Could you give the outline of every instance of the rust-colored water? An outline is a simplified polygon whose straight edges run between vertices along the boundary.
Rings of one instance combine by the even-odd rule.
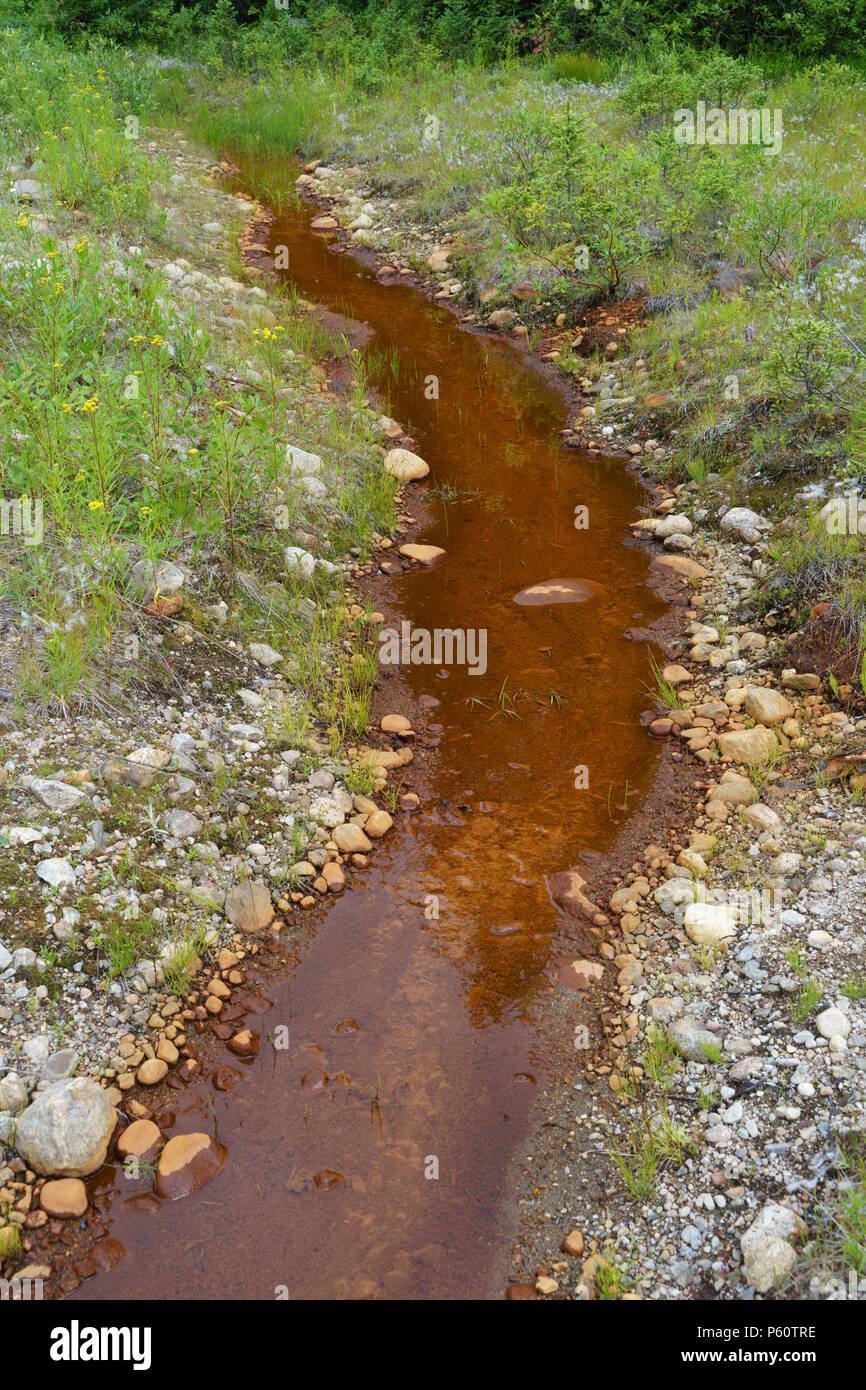
[[[404,666],[386,680],[379,710],[407,712],[417,728],[441,725],[440,744],[412,766],[422,810],[403,817],[344,896],[322,911],[317,934],[289,980],[268,987],[266,1015],[248,1019],[262,1035],[261,1054],[246,1064],[219,1049],[201,1081],[176,1095],[174,1132],[214,1130],[230,1154],[223,1171],[197,1194],[175,1203],[129,1201],[152,1187],[104,1172],[92,1187],[108,1197],[106,1223],[126,1252],[115,1268],[82,1284],[76,1298],[273,1298],[279,1285],[294,1299],[499,1297],[508,1237],[500,1222],[511,1155],[528,1130],[532,1101],[544,1074],[544,1044],[526,1015],[564,924],[547,893],[544,876],[609,847],[624,816],[614,808],[638,799],[651,780],[655,755],[637,717],[646,700],[647,648],[624,638],[624,630],[657,617],[662,607],[648,588],[646,555],[626,542],[625,526],[638,514],[642,494],[619,463],[588,459],[559,447],[567,404],[511,343],[465,331],[449,313],[406,286],[383,286],[368,269],[308,230],[309,213],[299,210],[280,217],[270,240],[290,247],[291,278],[302,294],[371,326],[370,349],[398,353],[398,372],[380,376],[394,416],[411,429],[433,472],[420,491],[447,484],[462,496],[430,499],[431,522],[418,537],[447,549],[442,562],[386,582],[377,600],[390,618],[421,628],[485,629],[487,673],[472,676],[465,667]],[[579,602],[514,603],[518,592],[549,579],[590,581]],[[210,1078],[217,1063],[232,1063],[244,1076],[233,1093],[216,1091]],[[289,1050],[274,1050],[267,1037],[282,1023],[289,1028]],[[336,1186],[309,1182],[327,1170],[345,1175]],[[589,529],[574,529],[578,505],[589,507]],[[428,377],[438,377],[439,400],[424,397]],[[588,768],[589,789],[574,787],[578,766]],[[310,1086],[316,1070],[333,1078],[322,1090]],[[421,514],[415,490],[406,504]]]

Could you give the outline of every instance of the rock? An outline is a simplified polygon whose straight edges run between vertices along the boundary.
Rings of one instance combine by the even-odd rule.
[[[205,1133],[193,1133],[174,1137],[167,1142],[161,1153],[157,1167],[155,1189],[158,1195],[169,1200],[175,1200],[189,1195],[198,1190],[221,1170],[227,1158],[227,1150],[217,1141]]]
[[[74,884],[76,880],[76,873],[68,859],[60,857],[41,860],[36,869],[36,876],[52,887],[61,887]]]
[[[274,920],[275,914],[269,890],[262,880],[256,880],[237,885],[228,891],[225,901],[225,914],[229,921],[241,931],[254,932],[264,929]]]
[[[796,1261],[796,1253],[789,1240],[800,1230],[800,1220],[790,1208],[769,1202],[741,1238],[746,1280],[759,1293],[766,1293],[789,1274]]]
[[[683,667],[677,664],[671,664],[664,667],[662,674],[662,679],[667,682],[675,686],[693,681],[694,677]]]
[[[782,822],[778,814],[760,802],[752,805],[743,807],[740,813],[742,819],[762,831],[770,831],[780,826]]]
[[[759,725],[749,730],[736,730],[718,735],[718,744],[721,756],[736,763],[753,764],[767,762],[778,750],[778,741],[775,734],[765,727]]]
[[[734,533],[749,544],[756,544],[761,540],[762,534],[770,529],[770,524],[767,520],[748,508],[737,507],[729,510],[720,518],[720,529],[727,534]]]
[[[286,448],[285,455],[286,460],[292,472],[300,476],[315,476],[320,472],[324,462],[320,456],[306,451],[290,443]]]
[[[396,735],[402,737],[409,737],[414,733],[409,719],[399,714],[389,714],[382,717],[380,727],[384,733]]]
[[[149,1086],[157,1085],[164,1079],[168,1072],[168,1066],[166,1062],[156,1058],[144,1060],[138,1069],[136,1079],[141,1084]]]
[[[371,849],[372,845],[364,831],[358,826],[349,822],[336,826],[331,834],[334,842],[342,853],[353,853],[358,852],[362,853]]]
[[[315,570],[315,557],[307,551],[299,547],[285,547],[284,556],[287,570],[299,573],[303,579],[308,580],[313,577]]]
[[[310,818],[318,824],[332,830],[339,826],[345,821],[346,812],[349,808],[337,794],[316,796],[311,802],[309,808]]]
[[[251,658],[259,664],[269,668],[282,662],[283,658],[281,654],[267,644],[263,643],[251,643],[249,647],[249,651]]]
[[[847,1038],[851,1030],[850,1019],[839,1009],[831,1007],[819,1014],[815,1020],[815,1025],[820,1035],[829,1040],[835,1037]]]
[[[87,1191],[83,1182],[78,1178],[66,1178],[48,1181],[44,1184],[39,1195],[40,1208],[51,1217],[57,1219],[69,1219],[80,1218],[86,1210],[88,1205]]]
[[[697,562],[685,556],[674,554],[656,555],[650,563],[650,569],[657,571],[670,571],[684,578],[702,579],[708,577],[709,571]]]
[[[794,713],[794,707],[786,698],[774,690],[760,686],[748,686],[743,706],[744,712],[759,725],[770,726],[781,723]]]
[[[580,1230],[574,1229],[563,1240],[560,1246],[560,1250],[564,1253],[576,1258],[582,1257],[585,1246],[584,1238]]]
[[[686,1059],[703,1063],[708,1060],[706,1049],[719,1047],[719,1038],[701,1025],[695,1018],[687,1016],[676,1020],[668,1027],[667,1035],[680,1054]]]
[[[0,1081],[0,1111],[13,1115],[18,1115],[25,1109],[28,1103],[28,1089],[17,1073],[13,1071],[6,1074]]]
[[[447,553],[444,549],[434,545],[409,543],[399,547],[399,553],[406,558],[414,560],[421,564],[429,567],[433,565]]]
[[[338,863],[330,861],[322,867],[322,876],[327,886],[328,891],[332,893],[339,893],[344,890],[347,882],[344,870]]]
[[[86,1077],[78,1077],[57,1083],[39,1094],[34,1102],[21,1114],[16,1133],[16,1147],[29,1166],[40,1174],[84,1177],[98,1169],[104,1161],[116,1121],[116,1114],[103,1089]]]
[[[539,606],[568,603],[581,603],[591,598],[599,592],[598,586],[591,581],[566,579],[555,579],[530,586],[518,592],[514,597],[514,602],[522,606]]]
[[[677,535],[691,535],[693,528],[691,520],[683,514],[670,514],[656,522],[653,528],[653,532],[656,537],[663,539]]]
[[[257,1056],[259,1049],[258,1035],[249,1029],[242,1029],[228,1041],[227,1046],[235,1055],[243,1057]]]
[[[139,1119],[130,1124],[119,1137],[116,1147],[118,1157],[123,1160],[133,1157],[144,1163],[149,1163],[156,1158],[164,1142],[162,1133],[155,1123],[147,1119]]]
[[[165,820],[167,828],[172,836],[179,839],[194,838],[200,833],[203,827],[201,820],[193,814],[181,809],[176,809],[167,813]]]
[[[558,984],[569,993],[576,994],[588,989],[602,980],[604,976],[604,968],[599,962],[582,959],[558,962],[555,968],[555,977]]]
[[[58,780],[35,777],[22,780],[24,785],[33,793],[43,805],[52,810],[65,811],[73,809],[87,799],[86,794],[79,788]]]
[[[430,473],[429,465],[419,456],[404,448],[399,448],[388,451],[384,459],[384,467],[386,472],[397,479],[401,483],[406,483],[424,478]]]
[[[608,926],[609,919],[584,892],[586,882],[576,870],[566,870],[548,876],[548,887],[554,903],[570,916],[583,918],[599,926]]]
[[[229,726],[228,731],[232,738],[244,742],[260,742],[264,741],[265,736],[263,731],[260,726],[246,723],[237,723]],[[218,770],[215,766],[213,770]]]
[[[683,922],[686,935],[698,945],[716,945],[735,936],[738,923],[736,911],[723,904],[713,904],[705,902],[693,902],[686,907]]]
[[[684,1004],[682,998],[678,996],[657,996],[648,1000],[647,1007],[649,1015],[655,1022],[665,1025],[673,1022],[684,1016]]]
[[[226,893],[219,885],[210,880],[203,880],[189,888],[190,901],[207,910],[216,912],[223,911],[225,907]]]
[[[670,914],[678,907],[695,903],[697,890],[693,878],[674,877],[659,885],[653,892],[653,900],[665,913]]]
[[[44,197],[44,191],[41,183],[37,180],[28,178],[15,180],[11,191],[17,198],[32,202],[41,201]]]
[[[383,810],[376,810],[365,820],[364,831],[367,836],[375,839],[382,838],[393,825],[393,819],[390,814]]]
[[[73,1074],[77,1067],[80,1060],[79,1053],[73,1049],[68,1048],[49,1055],[43,1066],[40,1079],[42,1085],[51,1085],[58,1081],[64,1080]]]
[[[820,677],[813,673],[798,673],[793,667],[782,671],[782,684],[784,688],[799,692],[807,691],[812,692],[817,691],[820,686]]]
[[[313,219],[310,224],[311,230],[322,231],[338,230],[339,224],[334,217],[327,214],[323,214]]]
[[[8,843],[10,847],[35,843],[44,840],[44,835],[42,831],[28,826],[11,826],[8,831]]]
[[[24,1054],[35,1067],[41,1070],[50,1054],[50,1040],[46,1034],[40,1034],[27,1039],[23,1045]]]
[[[749,779],[732,772],[724,774],[719,783],[708,788],[707,795],[707,802],[720,802],[730,806],[746,806],[756,801],[758,793],[753,783]]]
[[[124,785],[136,789],[148,788],[154,781],[154,767],[136,763],[119,757],[109,757],[101,764],[100,775],[103,782],[108,787]]]
[[[186,581],[186,573],[182,568],[168,561],[156,562],[143,558],[133,566],[131,572],[133,581],[136,587],[144,587],[149,601],[158,596],[169,597],[178,592]]]

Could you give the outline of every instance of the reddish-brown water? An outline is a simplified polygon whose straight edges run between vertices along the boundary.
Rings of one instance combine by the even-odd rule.
[[[567,403],[512,343],[470,333],[411,287],[381,285],[372,272],[309,231],[309,213],[301,209],[281,216],[271,232],[271,245],[288,244],[292,279],[303,295],[371,326],[370,349],[398,353],[398,372],[379,382],[433,470],[405,504],[421,515],[418,492],[427,492],[431,522],[418,535],[448,552],[438,565],[385,581],[376,598],[390,619],[420,628],[479,629],[487,633],[487,672],[473,675],[463,666],[403,665],[385,679],[379,710],[406,712],[419,730],[440,725],[438,748],[417,754],[412,773],[421,811],[401,816],[366,871],[354,873],[349,892],[322,911],[316,935],[289,979],[266,989],[264,1014],[247,1018],[261,1036],[261,1055],[245,1063],[218,1047],[201,1080],[175,1096],[173,1132],[214,1131],[229,1151],[226,1166],[200,1193],[171,1204],[140,1198],[153,1184],[128,1181],[107,1168],[91,1186],[106,1198],[105,1222],[126,1251],[114,1268],[83,1283],[76,1298],[265,1298],[281,1287],[292,1298],[455,1298],[500,1296],[507,1241],[502,1225],[511,1155],[529,1130],[532,1102],[545,1073],[545,1046],[527,1012],[553,957],[564,921],[547,893],[545,877],[610,847],[624,815],[650,784],[656,754],[637,718],[646,701],[647,651],[623,633],[658,616],[662,606],[647,586],[647,557],[626,540],[626,524],[637,516],[643,495],[621,464],[564,451],[556,436],[567,420]],[[233,1092],[215,1090],[212,1072],[227,1062],[243,1075]],[[551,603],[514,596],[550,579],[558,583]],[[279,1024],[289,1028],[288,1050],[271,1046]],[[589,507],[589,529],[574,528],[577,506]],[[438,377],[439,400],[424,397],[428,377]],[[431,496],[443,484],[459,495]]]

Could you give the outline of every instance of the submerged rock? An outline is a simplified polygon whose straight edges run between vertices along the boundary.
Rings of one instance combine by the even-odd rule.
[[[538,606],[567,603],[576,603],[583,602],[595,596],[599,591],[599,586],[591,581],[566,579],[553,579],[523,589],[514,596],[514,602],[523,606]]]
[[[223,1146],[209,1135],[202,1133],[194,1133],[174,1137],[168,1141],[161,1153],[157,1167],[155,1189],[158,1195],[169,1200],[175,1200],[186,1196],[198,1190],[221,1170],[227,1158],[227,1152]]]

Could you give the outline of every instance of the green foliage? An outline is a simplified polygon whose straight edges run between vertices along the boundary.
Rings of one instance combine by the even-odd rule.
[[[619,284],[621,261],[629,256],[634,220],[631,211],[630,189],[641,158],[627,154],[609,155],[598,140],[590,138],[584,117],[567,102],[563,110],[511,110],[504,118],[500,129],[504,182],[484,195],[483,208],[503,224],[518,244],[551,265],[560,276],[592,290],[610,292]]]
[[[866,29],[866,0],[793,0],[784,6],[755,6],[751,0],[703,0],[697,5],[688,0],[593,0],[585,11],[553,0],[287,0],[287,8],[277,11],[264,0],[201,0],[189,6],[180,0],[67,0],[60,6],[37,0],[27,10],[28,21],[72,37],[94,32],[120,42],[148,40],[182,51],[179,45],[204,42],[216,63],[267,65],[278,49],[284,61],[310,56],[343,60],[352,47],[368,48],[367,77],[374,80],[381,57],[430,46],[441,54],[483,63],[522,54],[544,57],[569,50],[627,57],[651,44],[661,57],[682,44],[702,51],[720,44],[730,54],[781,52],[805,62],[842,58],[846,61],[863,54]],[[8,9],[24,13],[24,0]]]

